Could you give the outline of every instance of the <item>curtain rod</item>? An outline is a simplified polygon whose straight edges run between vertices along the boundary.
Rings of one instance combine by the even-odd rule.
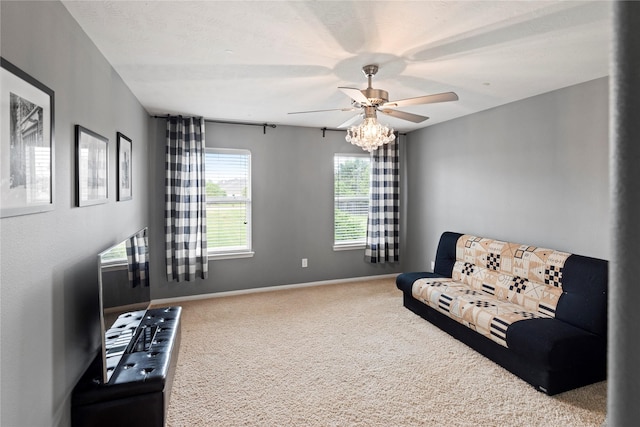
[[[274,124],[264,123],[238,122],[207,119],[203,119],[207,123],[230,124],[250,126],[259,126],[263,127],[263,134],[266,134],[266,128],[269,127],[274,128],[278,127]],[[324,128],[320,128],[324,139],[326,131],[332,131],[345,132],[347,129],[341,129],[322,127]],[[156,115],[150,116],[153,118],[167,118],[171,116],[167,114],[162,116]],[[396,132],[400,135],[406,135],[406,133]],[[182,117],[180,114],[178,117]]]
[[[276,128],[276,124],[262,123],[239,122],[208,119],[204,118],[205,123],[231,124],[237,125],[252,126],[258,126],[263,127],[263,134],[266,134],[266,128],[268,127],[272,128]],[[153,118],[162,118],[166,119],[172,116],[167,114],[162,116],[156,115],[150,116]],[[179,118],[184,116],[178,115]]]

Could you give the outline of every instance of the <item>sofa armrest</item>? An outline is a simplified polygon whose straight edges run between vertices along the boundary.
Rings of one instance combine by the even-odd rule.
[[[445,277],[436,273],[428,272],[408,272],[406,273],[402,273],[396,277],[396,284],[397,288],[406,293],[411,294],[412,292],[412,286],[415,281],[422,278],[434,278]]]
[[[552,371],[556,371],[588,366],[604,366],[603,362],[606,357],[606,340],[599,336],[556,319],[530,319],[513,323],[509,326],[506,337],[507,347],[515,353],[544,368]]]

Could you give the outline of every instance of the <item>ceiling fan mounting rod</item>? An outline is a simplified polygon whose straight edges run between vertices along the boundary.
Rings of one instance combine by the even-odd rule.
[[[363,72],[368,79],[368,87],[371,88],[372,86],[372,77],[377,73],[378,69],[378,65],[372,64],[368,65],[365,65],[362,69]]]
[[[363,73],[367,76],[368,80],[368,87],[361,91],[368,100],[370,105],[378,107],[377,106],[382,104],[388,101],[388,92],[378,89],[374,89],[372,86],[372,77],[377,73],[378,69],[378,65],[371,64],[363,67],[362,69]]]

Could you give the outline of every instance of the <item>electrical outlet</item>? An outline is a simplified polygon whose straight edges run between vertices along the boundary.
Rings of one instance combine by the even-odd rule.
[[[435,267],[435,261],[431,261],[431,270],[433,271]]]
[[[306,258],[302,258],[302,264],[301,262],[302,268],[307,268],[308,266],[308,259]]]

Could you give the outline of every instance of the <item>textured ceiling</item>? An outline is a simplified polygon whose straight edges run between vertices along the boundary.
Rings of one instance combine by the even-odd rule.
[[[388,90],[390,101],[454,90],[459,96],[459,101],[406,107],[401,110],[431,117],[420,125],[378,114],[380,120],[401,131],[409,131],[549,91],[608,75],[611,38],[611,6],[610,2],[535,1],[245,1],[63,1],[64,5],[108,60],[149,113],[194,115],[220,120],[335,128],[355,114],[349,111],[291,115],[287,112],[348,108],[351,100],[337,88],[343,86],[365,89],[368,83],[360,68],[367,64],[379,64],[380,70],[373,80],[373,88]]]

